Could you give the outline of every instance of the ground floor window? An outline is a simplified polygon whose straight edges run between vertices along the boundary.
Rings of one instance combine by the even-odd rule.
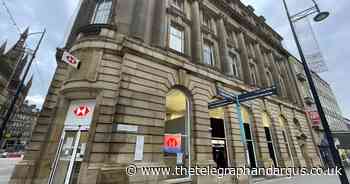
[[[242,106],[241,112],[242,110],[242,115],[244,123],[244,128],[245,138],[247,146],[247,152],[249,164],[251,168],[256,168],[257,166],[256,161],[255,148],[254,143],[254,139],[252,134],[251,125],[253,121],[252,120],[252,114],[247,108],[243,107]]]
[[[218,108],[216,109],[210,110],[209,115],[210,113],[211,136],[212,136],[211,140],[212,144],[213,155],[213,159],[216,163],[217,164],[217,168],[227,168],[229,165],[228,149],[226,137],[226,128],[224,118],[224,109],[222,108]]]
[[[190,136],[189,129],[190,131],[189,108],[189,104],[188,99],[184,93],[180,90],[174,89],[167,94],[166,99],[166,114],[164,136],[164,147],[163,145],[164,160],[165,164],[169,167],[182,166],[186,167],[190,167]],[[168,176],[167,179],[171,179],[188,178],[187,172],[182,175],[178,176]]]
[[[265,111],[262,115],[262,120],[264,128],[264,129],[266,140],[267,145],[269,153],[269,156],[273,163],[276,168],[278,166],[277,163],[276,157],[275,150],[272,137],[272,132],[270,127],[272,123],[271,119]]]

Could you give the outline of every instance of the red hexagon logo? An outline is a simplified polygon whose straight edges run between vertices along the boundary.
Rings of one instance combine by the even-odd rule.
[[[90,111],[89,107],[85,105],[80,105],[80,106],[74,109],[73,111],[76,116],[81,118],[87,116]]]

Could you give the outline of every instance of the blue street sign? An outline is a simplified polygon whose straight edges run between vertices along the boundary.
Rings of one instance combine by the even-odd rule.
[[[277,89],[274,85],[273,87],[262,89],[250,92],[244,93],[240,95],[239,94],[237,98],[236,94],[230,93],[222,89],[218,88],[218,94],[224,98],[223,100],[219,100],[212,102],[209,103],[209,109],[217,108],[220,107],[236,103],[237,100],[236,97],[240,103],[252,100],[263,97],[270,96],[277,94]]]

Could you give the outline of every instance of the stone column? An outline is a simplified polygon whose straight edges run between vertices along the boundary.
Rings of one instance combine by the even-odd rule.
[[[220,55],[221,63],[221,68],[224,74],[226,75],[233,76],[234,74],[232,64],[233,66],[232,60],[229,59],[228,49],[227,44],[227,39],[226,29],[224,23],[224,19],[223,15],[220,15],[220,17],[217,23],[218,28],[219,46]]]
[[[255,50],[257,59],[257,64],[259,72],[258,74],[260,79],[260,84],[261,86],[259,87],[268,87],[267,78],[265,70],[265,65],[264,67],[265,62],[264,58],[262,54],[261,48],[259,43],[258,43],[254,45]]]
[[[250,76],[249,61],[248,57],[248,53],[245,41],[245,37],[243,32],[239,32],[241,33],[238,33],[238,40],[239,48],[241,51],[241,63],[243,72],[241,73],[243,74],[242,76],[243,80],[246,84],[250,84],[251,81]]]
[[[201,62],[202,52],[202,47],[201,28],[201,22],[200,18],[199,1],[201,0],[193,0],[192,3],[192,9],[191,13],[192,23],[192,46],[192,54],[193,62],[199,63]]]

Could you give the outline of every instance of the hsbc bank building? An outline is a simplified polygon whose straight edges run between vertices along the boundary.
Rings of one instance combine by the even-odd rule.
[[[244,5],[239,1],[225,0],[82,0],[65,47],[57,51],[57,68],[30,143],[21,162],[17,164],[9,183],[63,184],[98,184],[185,183],[210,184],[215,183],[247,183],[247,177],[226,176],[220,179],[212,176],[191,176],[187,174],[176,176],[144,176],[140,173],[130,176],[125,171],[130,164],[140,168],[145,166],[162,167],[192,167],[196,166],[205,167],[210,166],[220,168],[246,166],[254,168],[265,167],[312,167],[321,165],[310,127],[310,122],[305,114],[300,94],[296,86],[296,75],[288,60],[290,54],[281,46],[282,37],[267,25],[264,18],[255,14],[253,7]],[[242,103],[240,114],[244,125],[240,126],[234,104],[212,109],[207,106],[210,102],[220,99],[216,89],[219,87],[236,94],[273,86],[277,86],[278,94]],[[70,53],[81,61],[79,70],[62,61],[62,50]],[[243,142],[241,132],[245,135]]]

